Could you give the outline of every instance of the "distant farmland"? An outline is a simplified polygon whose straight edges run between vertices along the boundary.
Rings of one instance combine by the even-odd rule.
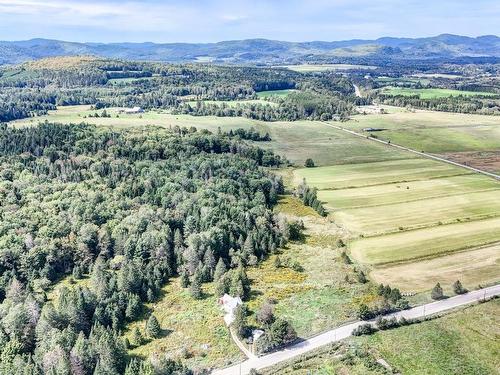
[[[428,89],[402,88],[398,87],[387,87],[382,90],[383,94],[389,95],[418,96],[422,99],[433,99],[454,96],[499,96],[498,94],[487,92],[466,91],[449,89],[430,88]]]

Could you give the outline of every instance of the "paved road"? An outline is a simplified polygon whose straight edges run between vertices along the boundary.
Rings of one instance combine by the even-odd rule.
[[[248,374],[251,368],[262,369],[290,359],[333,342],[349,337],[353,329],[362,324],[367,323],[362,321],[357,321],[319,335],[276,352],[261,357],[248,359],[240,364],[234,365],[225,369],[215,370],[212,375],[240,375]],[[394,316],[398,318],[404,317],[408,319],[415,318],[419,318],[438,313],[489,298],[500,295],[500,284],[443,300],[423,305],[407,310],[387,315],[388,319]]]
[[[371,140],[375,142],[381,143],[385,145],[391,146],[398,149],[413,153],[424,157],[443,162],[467,169],[474,172],[478,173],[500,180],[500,175],[489,172],[469,166],[459,163],[440,157],[434,155],[419,151],[399,145],[386,141],[371,137],[368,137],[365,135],[339,126],[324,122],[321,122],[326,126],[327,126],[349,133],[349,134]]]

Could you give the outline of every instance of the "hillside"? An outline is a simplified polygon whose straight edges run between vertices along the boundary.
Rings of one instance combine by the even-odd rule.
[[[474,38],[447,34],[434,37],[410,39],[385,37],[374,40],[353,40],[326,42],[322,41],[302,42],[290,42],[260,39],[239,40],[200,44],[180,43],[167,43],[163,44],[151,43],[81,43],[43,39],[35,39],[24,41],[0,41],[0,64],[12,64],[52,56],[93,55],[112,58],[174,62],[207,61],[222,63],[259,63],[263,64],[294,63],[311,61],[336,62],[352,61],[353,59],[386,60],[400,60],[437,59],[454,60],[464,58],[487,58],[494,60],[500,57],[500,38],[493,35]]]

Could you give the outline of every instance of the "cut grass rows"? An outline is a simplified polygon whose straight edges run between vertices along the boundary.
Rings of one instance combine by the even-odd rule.
[[[500,218],[496,217],[491,219],[438,226],[369,238],[363,238],[353,241],[350,245],[351,252],[357,259],[365,263],[376,265],[413,260],[425,257],[432,257],[462,250],[470,249],[498,241],[500,233]]]

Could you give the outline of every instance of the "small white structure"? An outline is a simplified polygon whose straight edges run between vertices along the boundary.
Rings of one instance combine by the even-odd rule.
[[[133,114],[142,113],[145,111],[140,107],[135,107],[131,108],[127,108],[123,110],[120,111],[120,112],[128,114]]]
[[[219,297],[219,305],[221,305],[225,313],[224,318],[224,320],[227,326],[230,326],[232,322],[233,322],[235,318],[234,315],[234,311],[238,305],[240,305],[243,303],[240,297],[232,297],[228,294],[224,294],[220,299]]]
[[[253,343],[255,343],[265,332],[262,330],[258,329],[254,329],[253,331],[252,329],[252,335]]]

